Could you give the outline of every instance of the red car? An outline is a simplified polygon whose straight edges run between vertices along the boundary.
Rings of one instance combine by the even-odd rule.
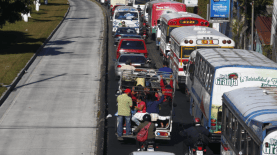
[[[145,42],[143,39],[135,38],[125,38],[120,40],[116,49],[116,55],[117,59],[119,58],[120,54],[125,53],[140,53],[144,54],[144,55],[147,59],[148,53]]]

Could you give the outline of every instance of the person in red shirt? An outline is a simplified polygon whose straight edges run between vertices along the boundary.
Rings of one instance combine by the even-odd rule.
[[[138,126],[140,123],[139,119],[140,120],[142,120],[143,117],[146,113],[146,105],[144,101],[142,101],[143,97],[142,96],[138,96],[137,99],[137,106],[134,107],[138,110],[136,114],[132,117],[132,121],[134,121]]]
[[[162,91],[165,91],[165,95],[164,93],[165,99],[167,96],[171,97],[172,100],[173,86],[173,82],[172,77],[174,76],[170,75],[170,81],[169,85],[165,85],[164,82],[163,78],[162,80],[162,75],[159,76],[161,77],[160,84]]]

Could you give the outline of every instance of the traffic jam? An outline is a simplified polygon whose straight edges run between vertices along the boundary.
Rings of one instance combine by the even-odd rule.
[[[175,92],[183,88],[188,99],[189,113],[193,119],[193,124],[180,130],[178,134],[183,139],[182,152],[186,155],[200,155],[207,154],[207,146],[212,143],[220,146],[217,151],[224,155],[253,155],[276,154],[277,128],[277,64],[263,55],[254,51],[239,49],[235,49],[235,42],[220,32],[210,27],[210,22],[196,14],[187,12],[185,4],[179,2],[163,0],[155,1],[121,1],[112,0],[108,1],[101,1],[102,5],[107,3],[111,17],[114,55],[114,77],[118,83],[116,94],[117,112],[113,114],[116,118],[114,124],[116,124],[114,135],[120,143],[135,138],[137,149],[129,155],[146,154],[172,155],[176,153],[157,150],[157,141],[169,141],[173,139],[175,111],[178,105],[175,100]],[[162,58],[159,63],[163,65],[159,66],[149,56],[157,53]],[[155,50],[148,50],[150,40],[155,43]]]

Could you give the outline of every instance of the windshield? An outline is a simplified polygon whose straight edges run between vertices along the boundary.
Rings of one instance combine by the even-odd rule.
[[[125,63],[128,59],[130,59],[132,63],[145,63],[146,62],[146,58],[143,56],[122,56],[119,58],[119,62],[121,63]]]
[[[127,35],[122,35],[121,38],[141,38],[141,36],[137,35],[129,35],[131,36]]]
[[[144,47],[144,43],[141,41],[122,41],[121,47],[119,48],[124,49],[135,49],[144,50],[145,48]]]
[[[138,18],[138,13],[136,12],[117,12],[115,15],[115,19],[126,20],[137,20]]]
[[[123,34],[136,34],[136,30],[132,28],[119,28],[116,32],[116,33]]]
[[[135,0],[135,5],[144,5],[151,0]]]

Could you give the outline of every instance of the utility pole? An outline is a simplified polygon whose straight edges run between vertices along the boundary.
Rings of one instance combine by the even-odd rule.
[[[277,0],[274,0],[273,6],[272,19],[271,34],[270,46],[271,45],[273,45],[274,41],[274,36],[276,32],[276,17],[277,9],[276,11],[277,7]]]
[[[254,26],[254,1],[252,1],[252,17],[251,30],[251,50],[255,50],[253,49],[254,37],[254,30],[253,32]]]

